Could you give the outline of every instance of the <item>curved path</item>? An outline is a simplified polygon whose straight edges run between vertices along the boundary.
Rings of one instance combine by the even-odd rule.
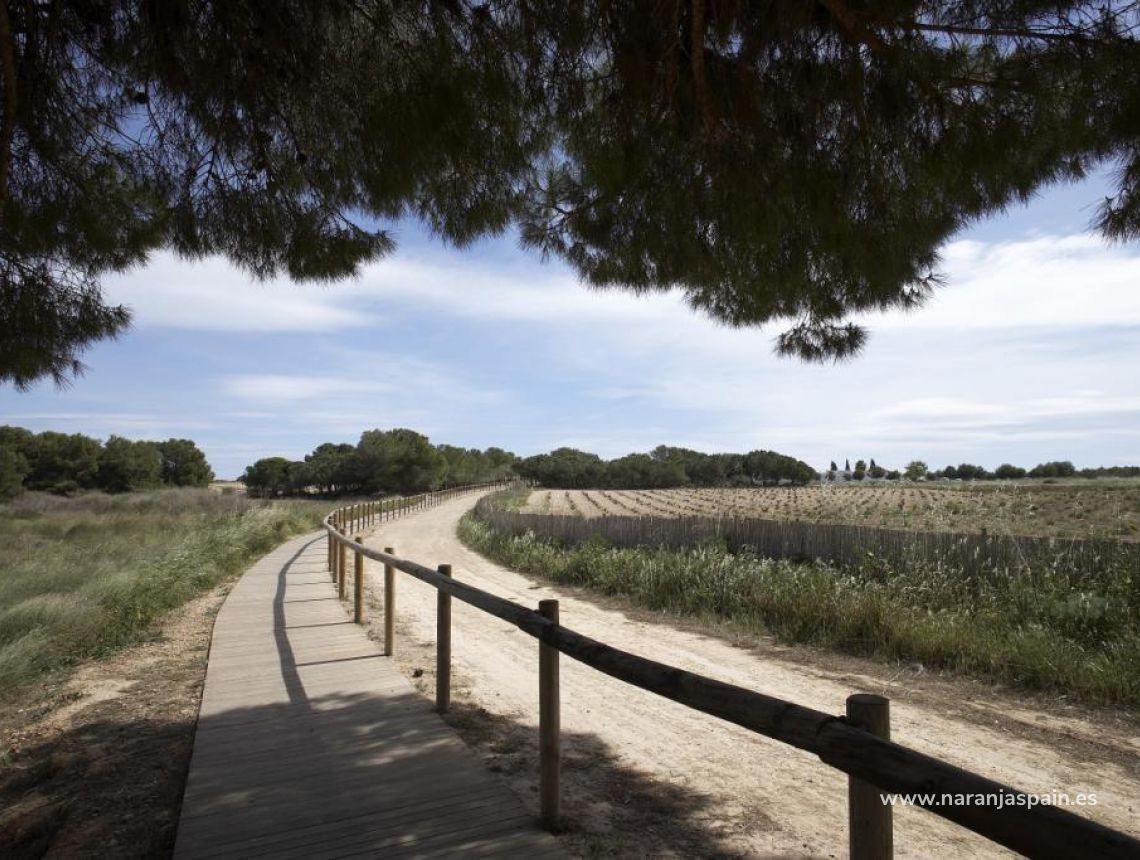
[[[423,857],[460,854],[464,856],[560,856],[554,838],[535,829],[534,819],[507,788],[494,778],[359,627],[350,621],[327,572],[324,535],[311,534],[285,543],[246,572],[223,604],[214,627],[206,679],[175,849],[175,857]]]
[[[1140,742],[1133,723],[1032,710],[1032,704],[965,680],[917,679],[904,669],[850,659],[817,655],[814,664],[772,646],[740,645],[662,620],[658,623],[611,608],[575,590],[550,587],[504,569],[462,546],[455,534],[456,522],[475,500],[468,496],[380,527],[365,540],[373,548],[393,547],[398,555],[431,566],[450,562],[456,578],[531,607],[546,596],[560,599],[561,623],[611,645],[822,710],[840,714],[847,694],[858,691],[882,692],[892,698],[892,736],[901,743],[1031,792],[1096,792],[1097,806],[1071,809],[1129,833],[1140,831]],[[563,801],[569,846],[587,853],[773,856],[844,856],[846,852],[846,778],[810,755],[629,686],[566,658],[562,659]],[[453,699],[468,718],[468,737],[536,813],[537,642],[508,624],[456,600],[453,604]],[[397,573],[398,662],[431,690],[436,591],[416,580]],[[921,809],[895,809],[895,847],[899,856],[1003,856],[1005,850]],[[380,595],[380,566],[366,565],[373,595]]]

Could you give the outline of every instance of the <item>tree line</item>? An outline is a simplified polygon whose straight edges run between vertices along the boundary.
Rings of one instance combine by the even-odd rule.
[[[513,476],[512,467],[518,458],[512,453],[493,446],[482,451],[443,444],[433,445],[427,436],[411,430],[399,428],[385,431],[377,429],[365,431],[356,445],[329,443],[322,444],[300,461],[278,456],[260,459],[248,467],[242,477],[250,494],[259,496],[312,495],[324,497],[365,494],[409,494],[434,489],[485,482]]]
[[[914,460],[908,463],[904,470],[886,470],[879,466],[871,458],[869,467],[864,460],[858,460],[852,469],[849,460],[845,462],[844,476],[854,480],[878,479],[896,480],[902,478],[910,480],[1010,480],[1028,478],[1055,478],[1078,477],[1089,478],[1112,477],[1140,477],[1140,466],[1120,466],[1077,469],[1071,461],[1052,461],[1041,463],[1029,469],[1007,463],[1001,464],[992,471],[976,464],[962,463],[956,466],[948,465],[942,469],[930,470],[924,461]],[[841,474],[833,460],[826,476],[829,480],[834,480]]]
[[[607,461],[594,454],[566,447],[520,460],[514,470],[522,477],[547,487],[648,489],[687,486],[720,486],[805,484],[817,479],[816,470],[805,462],[773,451],[755,450],[744,454],[732,453],[709,454],[688,449],[661,445],[649,453],[634,453]]]
[[[115,493],[172,486],[205,486],[214,476],[204,454],[192,440],[171,438],[165,441],[139,441],[113,435],[106,442],[81,434],[70,434],[48,431],[37,434],[20,427],[0,426],[0,500],[10,499],[29,489],[64,494],[93,489]]]

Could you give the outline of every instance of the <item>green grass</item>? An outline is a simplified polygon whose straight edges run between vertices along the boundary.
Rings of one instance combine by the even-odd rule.
[[[968,578],[946,568],[886,570],[880,562],[844,572],[825,565],[765,559],[712,544],[684,550],[614,548],[597,539],[575,546],[563,546],[557,541],[498,533],[470,514],[460,523],[460,538],[473,549],[515,570],[625,598],[645,608],[683,616],[728,621],[739,629],[859,655],[926,665],[1033,689],[1059,692],[1089,703],[1140,705],[1140,572],[1126,570],[1094,587],[1073,588],[1071,581],[1045,570],[1017,578]]]
[[[68,499],[30,493],[0,508],[0,696],[84,658],[98,656],[145,637],[155,618],[218,584],[289,537],[317,528],[326,505],[305,502],[262,502],[200,490],[181,489],[112,496],[94,494]]]

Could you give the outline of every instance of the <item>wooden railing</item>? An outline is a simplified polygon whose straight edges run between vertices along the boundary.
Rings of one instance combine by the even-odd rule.
[[[557,601],[541,601],[537,612],[452,578],[450,564],[433,569],[395,555],[392,547],[380,551],[363,546],[361,537],[351,538],[354,528],[380,523],[383,516],[432,506],[461,494],[487,491],[499,485],[483,485],[420,495],[383,510],[370,503],[337,509],[326,520],[329,568],[344,597],[347,550],[355,553],[355,618],[363,622],[363,558],[384,564],[385,655],[394,652],[395,570],[401,571],[437,589],[437,710],[445,713],[450,702],[451,602],[452,597],[510,623],[540,641],[539,662],[541,811],[544,825],[554,829],[559,818],[559,746],[558,653],[562,653],[619,680],[813,754],[849,776],[848,807],[850,855],[856,858],[892,857],[892,808],[882,794],[932,796],[934,803],[912,803],[1029,857],[1059,858],[1077,857],[1140,858],[1140,840],[1054,806],[1034,805],[1029,794],[890,741],[889,736],[889,702],[885,697],[859,694],[848,697],[844,716],[833,715],[635,655],[594,640],[560,624]],[[942,796],[1005,796],[1005,805],[941,804]]]

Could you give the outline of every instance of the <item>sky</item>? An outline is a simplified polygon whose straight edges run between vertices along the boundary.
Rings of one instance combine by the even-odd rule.
[[[830,461],[871,459],[892,468],[920,458],[934,468],[962,462],[1024,465],[1063,458],[1082,466],[1140,464],[1140,244],[1108,245],[1087,229],[1108,184],[1103,174],[1081,184],[1048,190],[1028,205],[973,225],[943,248],[945,287],[920,311],[866,316],[871,336],[865,351],[845,364],[809,365],[773,355],[773,339],[784,325],[733,331],[691,311],[675,293],[644,297],[585,288],[566,265],[521,250],[509,235],[461,251],[444,246],[412,222],[393,225],[398,251],[349,280],[328,286],[254,281],[219,258],[195,263],[156,253],[147,265],[104,281],[106,296],[134,311],[133,331],[84,353],[88,373],[64,390],[45,382],[24,393],[0,387],[0,422],[41,430],[154,439],[189,437],[202,446],[219,477],[232,478],[261,456],[302,457],[322,442],[355,442],[366,428],[410,427],[438,442],[481,448],[496,445],[526,456],[569,445],[611,457],[668,443],[711,452],[775,449],[825,469]]]

